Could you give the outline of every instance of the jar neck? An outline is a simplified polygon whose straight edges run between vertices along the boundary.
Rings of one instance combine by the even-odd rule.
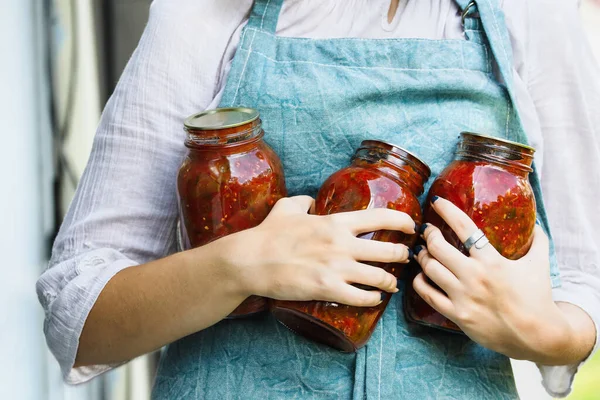
[[[374,168],[409,188],[417,197],[424,192],[424,185],[428,179],[431,173],[429,167],[415,156],[403,149],[387,143],[379,141],[369,140],[362,143],[355,153],[352,160],[352,165],[363,167]]]
[[[187,136],[185,144],[189,149],[198,149],[232,147],[250,144],[259,140],[264,136],[264,132],[262,128],[262,123],[260,119],[232,128],[206,130],[198,130],[190,128],[186,128]]]
[[[518,143],[471,133],[463,132],[458,146],[456,156],[456,160],[486,162],[509,170],[514,173],[526,177],[532,170],[532,166],[535,150],[528,146]]]

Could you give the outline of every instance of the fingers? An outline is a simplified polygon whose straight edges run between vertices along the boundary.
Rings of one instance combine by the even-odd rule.
[[[362,239],[352,237],[348,242],[348,246],[350,253],[355,260],[363,261],[393,263],[391,262],[403,263],[407,263],[412,256],[412,251],[405,245],[379,241]]]
[[[372,209],[333,214],[330,217],[337,222],[345,226],[355,235],[362,233],[383,230],[388,230],[401,231],[410,234],[415,234],[415,221],[407,214],[396,210],[381,208]]]
[[[398,292],[397,285],[397,280],[395,276],[387,272],[382,268],[372,266],[360,263],[357,262],[347,266],[344,272],[347,283],[354,283],[380,289],[385,292],[394,293]]]
[[[448,200],[435,196],[432,199],[431,205],[438,214],[451,228],[457,235],[461,242],[465,242],[478,228],[472,220],[461,210]]]
[[[441,231],[436,227],[430,224],[424,224],[422,227],[422,233],[427,245],[427,252],[431,254],[438,261],[449,269],[454,275],[459,276],[464,272],[464,266],[470,262],[470,259],[452,245],[446,241]]]
[[[428,283],[425,277],[424,273],[419,273],[415,278],[413,282],[413,287],[419,296],[434,309],[451,320],[455,321],[455,312],[454,307],[450,299],[443,293]]]
[[[434,196],[431,203],[432,207],[437,213],[450,227],[454,231],[461,242],[463,243],[479,229],[469,216],[451,202],[438,196]],[[476,257],[483,257],[487,258],[495,256],[499,256],[499,254],[490,244],[481,249],[477,249],[473,246],[470,250],[470,254]]]
[[[460,286],[460,282],[455,274],[454,274],[429,253],[427,249],[421,248],[416,258],[426,276],[428,277],[446,293],[451,296]],[[460,255],[466,259],[464,255]]]
[[[360,289],[348,284],[342,284],[334,288],[334,290],[326,294],[326,298],[320,299],[321,300],[338,303],[351,306],[364,307],[371,307],[379,304],[390,294],[384,294],[378,291],[369,291]]]

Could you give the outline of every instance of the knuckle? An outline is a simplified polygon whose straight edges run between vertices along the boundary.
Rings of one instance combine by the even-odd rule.
[[[425,300],[423,297],[425,295],[423,294],[425,285],[424,276],[423,274],[419,274],[414,280],[413,283],[413,287],[418,294]]]
[[[419,295],[427,304],[432,305],[432,298],[429,293],[425,292],[418,292]]]
[[[287,207],[291,205],[292,205],[293,201],[291,198],[287,197],[284,197],[280,199],[275,203],[281,207]]]
[[[468,222],[464,220],[461,218],[460,218],[455,221],[455,231],[459,231],[466,232],[470,234],[472,233],[467,232],[469,229],[470,224],[466,223]]]
[[[406,213],[398,211],[396,213],[398,216],[399,220],[404,226],[408,226],[412,227],[413,226],[415,222],[411,216]]]
[[[423,258],[422,262],[421,263],[421,268],[423,271],[425,275],[429,276],[431,271],[431,266],[430,259],[428,258]]]
[[[475,296],[478,293],[486,292],[490,290],[492,286],[492,282],[491,282],[489,277],[482,268],[474,268],[472,271],[471,279],[474,285],[474,289],[471,293],[471,296]]]
[[[470,311],[470,310],[463,308],[462,308],[456,311],[456,318],[460,323],[461,324],[469,324],[471,323],[473,319],[473,315]]]
[[[323,264],[324,264],[326,270],[330,272],[337,272],[341,270],[342,268],[341,264],[338,260],[331,258],[327,258],[329,259],[324,260]],[[330,280],[330,277],[326,278]]]
[[[480,273],[477,278],[477,283],[480,288],[486,290],[484,291],[488,291],[491,287],[491,282],[487,274],[481,273]]]
[[[408,256],[408,250],[406,246],[402,245],[394,244],[390,244],[391,249],[390,254],[391,260],[390,258],[389,262],[401,261],[404,261]]]
[[[331,274],[323,273],[317,273],[314,279],[314,285],[317,292],[320,293],[325,294],[331,291],[333,284],[333,280]]]
[[[334,215],[330,215],[323,218],[322,220],[323,224],[322,228],[328,235],[333,236],[338,236],[348,231],[345,227],[343,223]]]
[[[396,246],[390,243],[386,246],[385,247],[386,251],[382,252],[382,258],[384,262],[393,262],[397,260],[399,256],[399,252]]]
[[[328,245],[332,245],[337,242],[338,236],[336,233],[336,229],[335,222],[329,219],[321,219],[313,226],[313,235],[319,239],[323,244]]]
[[[429,252],[434,253],[439,253],[443,248],[444,243],[444,239],[442,235],[439,231],[432,232],[429,237],[427,241],[427,247]]]
[[[377,268],[381,271],[376,272],[378,273],[378,279],[379,285],[377,285],[381,288],[386,288],[391,286],[391,277],[385,270]]]
[[[376,208],[371,210],[371,212],[374,218],[383,220],[390,217],[391,216],[391,212],[392,210],[385,208]]]
[[[376,304],[380,302],[380,296],[373,293],[367,291],[363,291],[363,292],[359,297],[358,301],[361,306],[371,306]]]

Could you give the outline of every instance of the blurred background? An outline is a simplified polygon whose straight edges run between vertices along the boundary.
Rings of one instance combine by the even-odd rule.
[[[0,54],[4,55],[0,67],[0,114],[4,129],[0,150],[0,170],[3,194],[0,198],[0,221],[5,228],[0,245],[4,281],[0,281],[0,342],[4,347],[0,363],[0,399],[47,400],[148,400],[156,356],[143,357],[86,385],[71,388],[63,384],[58,366],[46,347],[42,331],[43,313],[35,294],[35,281],[45,268],[53,239],[86,163],[102,108],[110,95],[144,28],[151,0],[0,0]],[[570,400],[600,400],[600,354],[581,369]],[[541,388],[539,374],[533,364],[514,363],[517,382],[522,399],[548,399]],[[600,0],[583,0],[581,8],[583,20],[596,56],[600,61]]]

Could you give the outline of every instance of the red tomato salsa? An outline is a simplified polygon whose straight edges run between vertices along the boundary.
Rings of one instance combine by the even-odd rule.
[[[404,150],[382,142],[374,141],[365,141],[355,154],[352,165],[333,174],[321,187],[316,200],[316,213],[322,215],[374,208],[389,208],[408,213],[419,225],[422,220],[421,208],[417,198],[423,191],[423,186],[429,175],[429,168],[414,156]],[[368,308],[354,307],[335,303],[319,301],[305,302],[291,302],[275,301],[272,308],[274,315],[289,328],[309,338],[347,352],[355,351],[367,342],[392,296],[387,295],[383,302],[377,306]],[[393,231],[379,231],[360,235],[363,239],[405,244],[411,247],[415,244],[417,236]],[[372,265],[383,268],[397,277],[401,276],[403,265],[394,263],[372,263]],[[374,289],[358,286],[364,289]]]
[[[287,195],[282,164],[277,155],[263,140],[264,133],[257,111],[251,109],[237,108],[214,110],[198,114],[189,118],[186,122],[188,153],[180,168],[177,181],[183,247],[187,249],[199,247],[224,236],[256,226],[264,220],[277,200]],[[252,296],[238,307],[230,316],[241,316],[267,310],[267,301],[263,298]]]
[[[430,206],[431,197],[437,196],[447,199],[464,211],[486,235],[492,245],[506,258],[517,259],[525,255],[531,246],[536,218],[536,202],[528,177],[533,159],[534,149],[520,144],[468,133],[463,133],[456,158],[434,181],[429,191],[425,208],[425,221],[440,228],[447,241],[468,255],[463,245],[451,229]],[[454,331],[460,331],[456,325],[429,307],[414,291],[411,284],[408,288],[405,298],[405,309],[407,317],[413,321]]]

